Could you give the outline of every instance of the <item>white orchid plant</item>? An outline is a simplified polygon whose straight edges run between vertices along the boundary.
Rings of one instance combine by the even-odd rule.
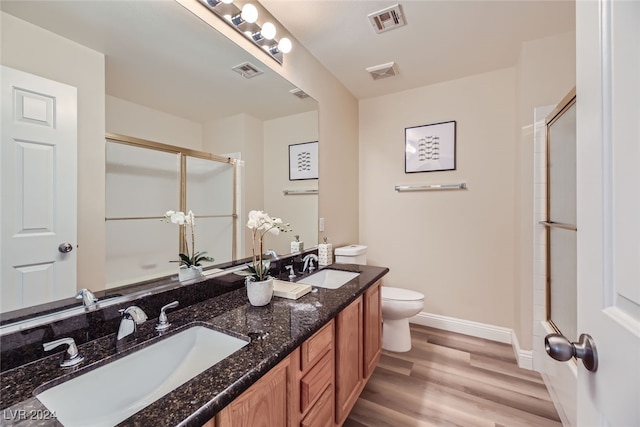
[[[194,230],[195,224],[195,216],[191,210],[186,214],[183,212],[170,210],[165,213],[165,221],[179,225],[181,228],[183,240],[183,252],[179,254],[180,259],[172,262],[179,262],[181,266],[188,268],[192,266],[200,266],[203,261],[213,262],[215,260],[212,257],[206,256],[207,251],[195,252],[195,234]],[[187,237],[187,227],[190,227],[191,243],[191,250],[190,252]]]
[[[267,233],[277,235],[281,232],[286,232],[291,231],[289,223],[284,224],[281,218],[272,218],[266,212],[251,210],[248,215],[247,227],[252,230],[252,237],[253,245],[252,249],[253,259],[252,264],[248,267],[249,271],[239,273],[244,275],[249,276],[255,281],[263,281],[269,279],[270,259],[263,260],[263,253],[264,255],[263,244],[264,238]]]

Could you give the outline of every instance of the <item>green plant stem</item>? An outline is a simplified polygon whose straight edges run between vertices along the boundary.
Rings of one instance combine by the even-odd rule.
[[[195,239],[194,226],[192,223],[190,226],[191,231],[192,249],[192,265],[195,265],[196,252],[195,251]]]

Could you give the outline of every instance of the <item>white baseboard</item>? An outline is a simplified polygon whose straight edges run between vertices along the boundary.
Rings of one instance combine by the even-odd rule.
[[[512,342],[511,342],[517,361],[519,367],[525,369],[529,370],[533,370],[533,350],[524,350],[520,348],[519,342],[517,336],[513,330],[512,332]]]
[[[533,369],[533,360],[532,351],[520,349],[517,338],[513,330],[508,328],[440,315],[422,312],[417,315],[409,319],[410,322],[421,325],[472,336],[512,345],[519,367],[531,370]]]

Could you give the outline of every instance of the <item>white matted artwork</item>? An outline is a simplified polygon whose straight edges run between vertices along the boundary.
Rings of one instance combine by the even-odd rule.
[[[405,173],[443,171],[456,169],[455,149],[456,133],[456,121],[444,122],[407,128],[405,128]]]
[[[318,141],[303,143],[289,145],[289,181],[297,180],[318,179]]]

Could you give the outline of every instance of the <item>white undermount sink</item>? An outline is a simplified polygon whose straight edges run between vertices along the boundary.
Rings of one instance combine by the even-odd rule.
[[[317,287],[332,289],[336,289],[353,279],[357,277],[360,273],[347,271],[328,269],[324,269],[295,282],[298,283],[305,284]]]
[[[248,342],[202,326],[194,326],[179,333],[82,375],[39,393],[36,397],[50,410],[65,427],[80,426],[113,426],[124,420],[191,379],[246,345]]]

